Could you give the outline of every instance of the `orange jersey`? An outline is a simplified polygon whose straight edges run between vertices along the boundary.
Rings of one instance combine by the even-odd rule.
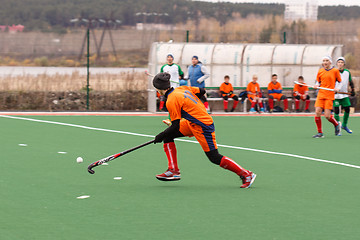
[[[213,120],[211,116],[207,112],[205,106],[195,94],[199,93],[200,91],[198,87],[181,86],[174,89],[168,94],[166,103],[166,107],[169,113],[171,121],[183,118],[193,123],[202,126],[204,129],[213,124]]]
[[[308,87],[300,84],[295,84],[293,89],[294,95],[295,97],[297,94],[297,93],[301,95],[304,95],[307,91],[308,93]]]
[[[233,87],[231,83],[227,83],[223,82],[220,87],[220,92],[223,93],[227,94],[231,92],[233,92]]]
[[[256,95],[260,93],[260,87],[258,83],[256,82],[257,83],[250,82],[247,87],[246,92],[247,90],[248,94],[252,95]]]
[[[282,86],[281,86],[280,82],[276,82],[275,84],[272,82],[271,81],[268,85],[268,90],[272,91],[273,90],[282,90]]]
[[[318,72],[316,79],[316,80],[320,85],[320,87],[328,88],[333,89],[335,88],[336,81],[341,82],[341,76],[339,70],[333,67],[334,68],[332,68],[328,70],[324,68],[321,68]],[[319,89],[317,99],[323,99],[334,100],[335,94],[336,93],[332,91]]]

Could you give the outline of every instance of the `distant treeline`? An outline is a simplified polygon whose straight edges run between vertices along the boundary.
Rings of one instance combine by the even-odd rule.
[[[39,30],[44,31],[60,31],[80,23],[78,22],[70,22],[71,19],[80,18],[88,18],[115,19],[120,20],[122,25],[134,25],[138,22],[155,23],[184,23],[189,19],[196,20],[201,17],[210,18],[212,17],[217,19],[221,25],[225,23],[235,16],[245,18],[250,14],[261,15],[283,15],[285,6],[282,4],[260,4],[219,2],[215,3],[184,0],[75,0],[25,0],[21,1],[7,0],[1,0],[0,17],[0,25],[4,25],[21,24],[25,26],[25,31]],[[338,20],[356,18],[360,18],[360,7],[348,7],[341,6],[337,7],[319,7],[319,19],[332,20]],[[100,22],[96,24],[104,24]]]

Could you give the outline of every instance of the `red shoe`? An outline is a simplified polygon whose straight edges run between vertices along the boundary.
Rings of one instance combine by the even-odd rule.
[[[156,175],[156,178],[161,181],[176,181],[181,179],[181,175],[179,171],[170,170],[168,169],[167,171],[162,174]]]
[[[242,183],[241,188],[250,188],[250,187],[253,183],[256,177],[256,174],[252,173],[254,172],[249,171],[248,170],[249,174],[248,176],[241,177],[243,184]]]

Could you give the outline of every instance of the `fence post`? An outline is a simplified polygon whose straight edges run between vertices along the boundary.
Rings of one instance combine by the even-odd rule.
[[[87,110],[89,110],[89,85],[90,87],[89,82],[89,75],[90,75],[89,71],[89,67],[90,61],[89,63],[90,51],[90,30],[88,27],[87,32],[87,87],[86,85],[87,93],[87,101],[86,99]]]

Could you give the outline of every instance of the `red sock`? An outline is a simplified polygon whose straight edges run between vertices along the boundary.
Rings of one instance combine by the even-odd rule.
[[[269,105],[270,109],[273,109],[274,105],[274,100],[271,98],[269,98]]]
[[[233,109],[235,109],[239,102],[239,101],[234,100],[233,107]]]
[[[295,102],[295,107],[297,111],[299,108],[300,101],[296,99]]]
[[[263,108],[263,104],[264,103],[260,102],[259,103],[260,108]]]
[[[256,102],[253,101],[251,104],[251,108],[254,108],[256,103]]]
[[[287,110],[288,108],[288,100],[286,98],[282,101],[284,101],[284,110]]]
[[[243,168],[231,159],[225,156],[221,159],[220,166],[225,169],[226,169],[235,173],[239,176],[245,176],[249,175],[249,172]]]
[[[315,117],[315,122],[317,127],[318,133],[322,133],[322,128],[321,117]]]
[[[159,108],[160,111],[164,106],[164,101],[160,101]]]
[[[177,162],[177,152],[176,147],[174,142],[170,142],[168,143],[164,143],[164,150],[166,154],[168,161],[168,169],[170,170],[179,171],[178,165]]]
[[[224,111],[225,110],[229,109],[228,108],[228,100],[223,100]]]
[[[308,110],[310,104],[310,100],[306,100],[305,103],[305,110]]]
[[[209,107],[209,105],[207,101],[203,103],[205,104],[204,105],[207,110]]]
[[[335,119],[332,114],[329,120],[328,118],[329,123],[330,122],[335,126],[337,126],[339,124]]]

